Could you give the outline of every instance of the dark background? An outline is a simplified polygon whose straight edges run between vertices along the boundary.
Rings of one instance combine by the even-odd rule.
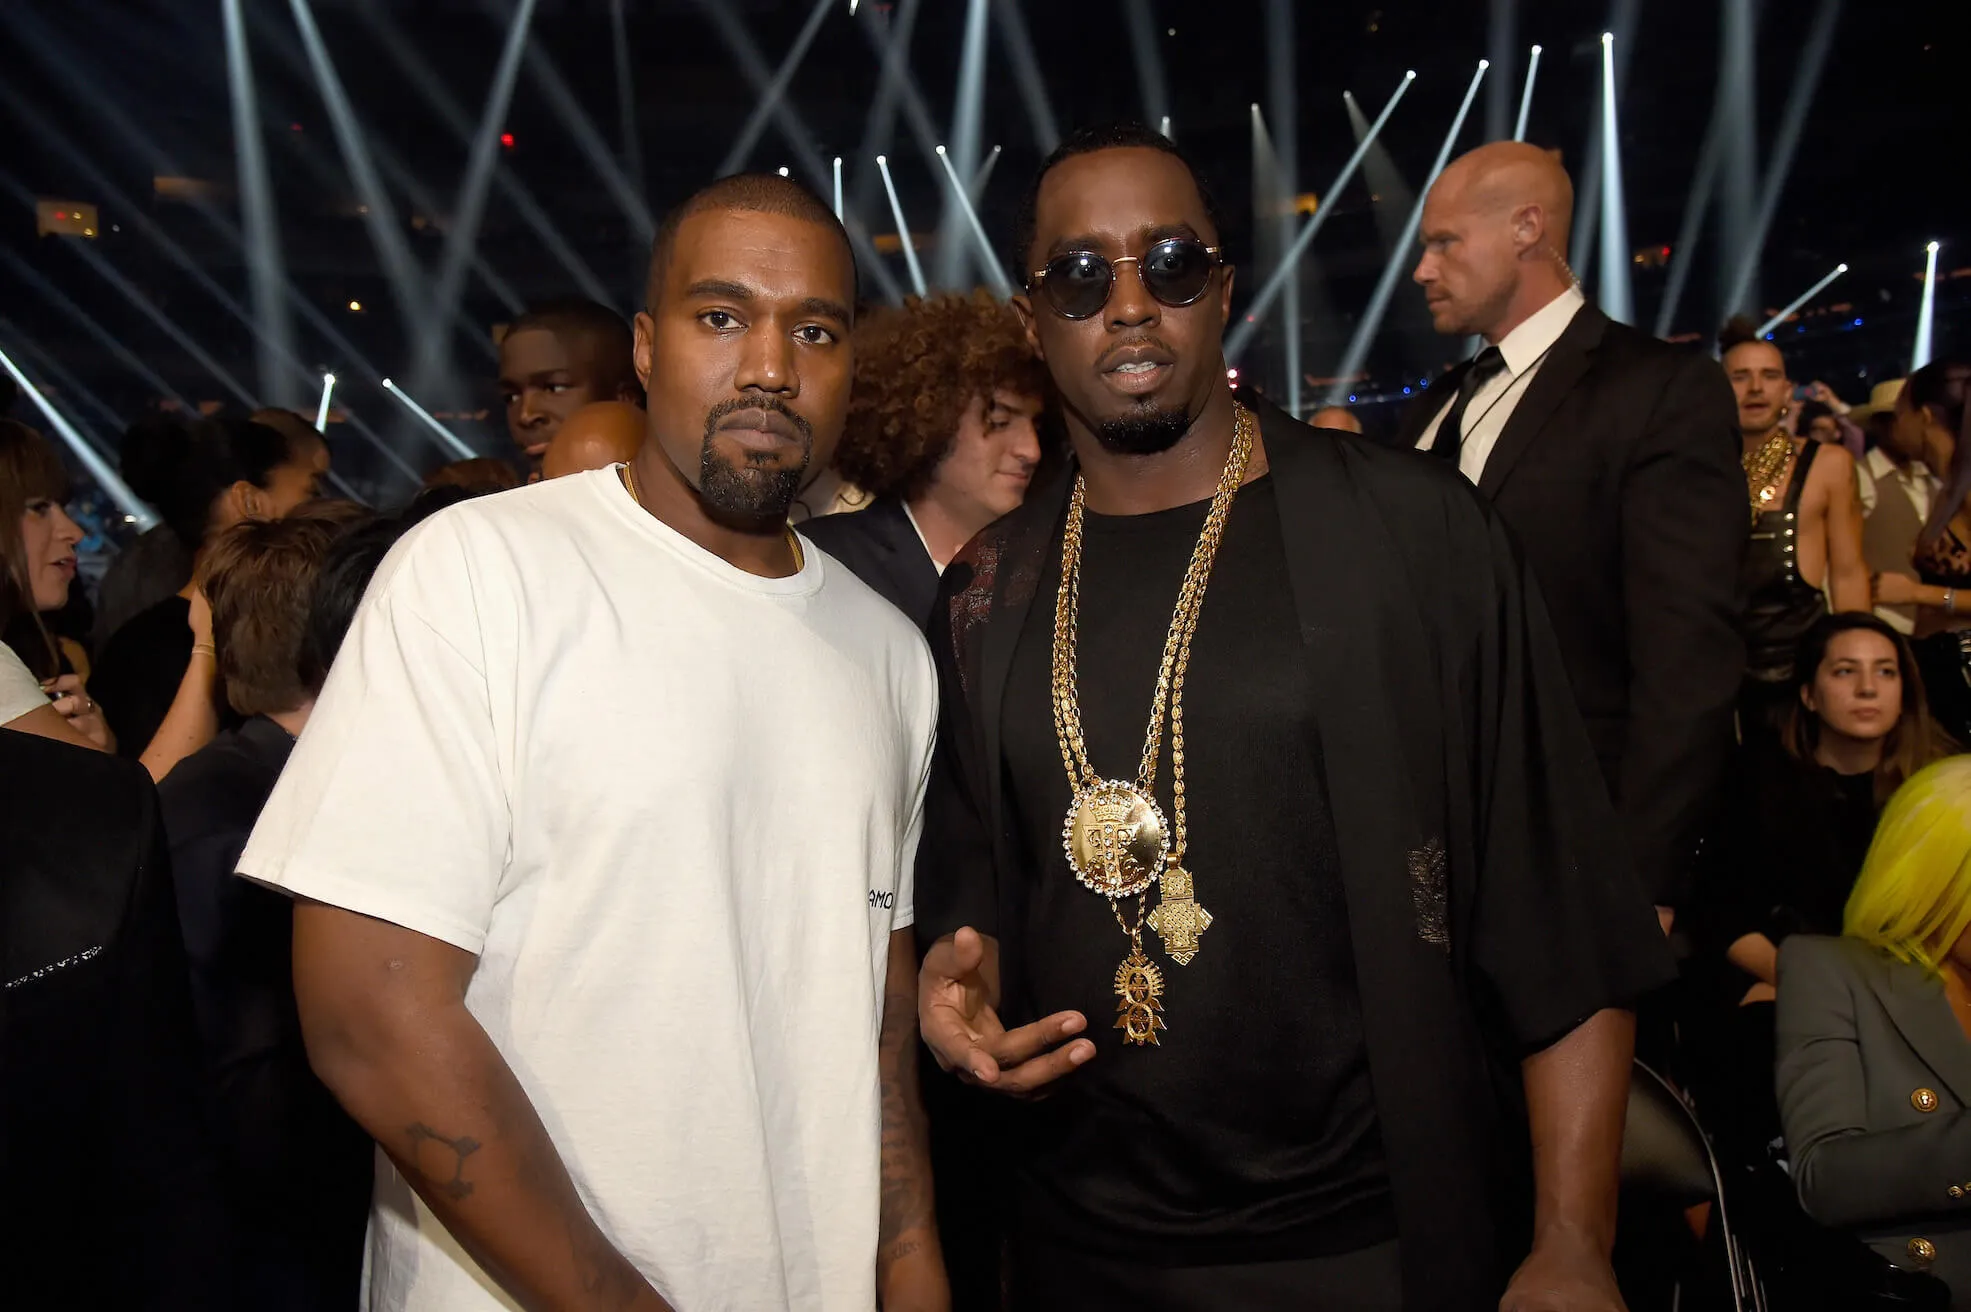
[[[187,403],[238,402],[207,361],[252,395],[312,410],[317,385],[299,372],[262,384],[248,327],[154,238],[168,236],[224,295],[249,305],[244,255],[222,228],[239,224],[221,1],[0,0],[0,345],[106,450],[121,419],[161,400],[160,380]],[[1497,21],[1513,24],[1457,144],[1466,150],[1516,111],[1528,44],[1544,46],[1528,139],[1559,149],[1580,183],[1596,126],[1603,28],[1626,34],[1619,118],[1631,248],[1675,244],[1719,79],[1719,0],[1350,0],[1291,5],[1296,180],[1334,209],[1301,274],[1303,374],[1332,375],[1388,254],[1365,179],[1324,194],[1354,144],[1340,94],[1350,89],[1372,118],[1407,68],[1419,76],[1381,138],[1408,188],[1420,187]],[[1967,350],[1964,234],[1971,54],[1961,4],[1847,3],[1760,259],[1759,304],[1776,309],[1842,260],[1852,269],[1779,334],[1799,380],[1822,376],[1852,401],[1908,366],[1926,240],[1942,240],[1936,353]],[[421,334],[450,331],[453,371],[432,383],[431,405],[478,450],[504,453],[490,345],[510,305],[576,289],[503,190],[491,191],[477,249],[504,289],[470,277],[459,323],[436,330],[403,313],[374,247],[286,0],[243,0],[287,273],[322,319],[296,318],[297,353],[310,371],[335,370],[346,412],[421,469],[445,457],[375,383],[406,372]],[[808,0],[621,0],[641,170],[630,169],[621,134],[611,0],[540,0],[530,40],[562,76],[604,146],[655,215],[711,177],[760,98],[706,8],[719,3],[750,33],[771,71],[812,13]],[[437,264],[468,149],[422,91],[435,84],[476,129],[513,0],[317,0],[313,10],[390,194],[390,220],[427,272]],[[1276,143],[1290,135],[1272,110],[1265,5],[1258,0],[1148,0],[1175,137],[1200,160],[1221,198],[1245,299],[1257,284],[1250,104],[1263,105]],[[645,241],[528,66],[503,123],[514,144],[499,155],[621,310],[639,303]],[[845,155],[852,212],[878,238],[895,232],[873,165],[858,156],[881,72],[870,39],[900,7],[835,0],[787,95],[819,159]],[[1146,111],[1122,0],[993,0],[1018,6],[1059,128]],[[1007,268],[1014,210],[1042,151],[997,23],[990,27],[982,142],[1005,147],[980,206]],[[1359,390],[1383,396],[1431,375],[1464,348],[1430,333],[1416,288],[1400,282]],[[1756,140],[1766,169],[1815,3],[1757,5]],[[949,139],[967,5],[961,0],[921,0],[908,59],[940,141]],[[912,228],[934,240],[946,190],[900,117],[886,147]],[[1672,334],[1709,336],[1719,321],[1718,205],[1714,200]],[[344,421],[330,426],[339,469],[372,496],[401,494],[401,476]],[[98,238],[36,237],[34,196],[98,205]],[[1248,383],[1285,392],[1278,312],[1242,362]],[[747,162],[803,176],[802,157],[772,124]],[[1632,268],[1637,322],[1652,326],[1667,274],[1659,264]],[[142,313],[84,256],[94,256],[178,326],[208,360]],[[202,205],[160,192],[160,174],[215,183]],[[908,286],[901,257],[882,256],[895,282]],[[1597,261],[1578,268],[1593,296]],[[865,269],[863,295],[884,294]]]

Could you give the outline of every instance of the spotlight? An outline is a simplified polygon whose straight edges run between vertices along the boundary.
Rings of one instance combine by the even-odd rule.
[[[778,175],[782,177],[788,177],[790,172],[788,166],[780,166],[777,170]]]
[[[1521,99],[1514,134],[1514,141],[1524,141],[1533,91],[1535,85],[1542,49],[1540,45],[1536,44],[1531,47],[1528,68]]]
[[[478,454],[467,444],[443,425],[390,379],[386,378],[381,381],[381,386],[393,395],[429,429],[436,434],[441,443],[458,459],[472,459]]]
[[[125,513],[127,521],[146,531],[158,522],[158,516],[122,480],[103,458],[53,405],[37,386],[26,377],[4,351],[0,351],[0,369],[13,378],[90,473]]]
[[[979,262],[997,299],[1004,302],[1012,296],[1013,288],[969,199],[966,188],[956,171],[944,144],[936,147],[937,156],[946,174],[961,215],[977,243]]]
[[[1758,335],[1769,338],[1774,329],[1802,307],[1813,297],[1848,270],[1848,265],[1844,262],[1812,285],[1807,290],[1759,327]]]
[[[832,161],[833,199],[833,208],[838,221],[842,221],[844,214],[843,179],[842,157],[836,156]]]
[[[515,147],[515,137],[511,132],[501,133],[499,137],[499,144],[505,149],[511,152]]]
[[[1926,266],[1914,349],[1910,368],[1912,373],[1930,362],[1933,350],[1934,298],[1937,259],[1941,243],[1933,240],[1926,245]]]
[[[907,223],[884,154],[877,154],[876,161],[891,208],[914,292],[920,299],[927,294],[926,284],[920,263],[915,252],[915,242]],[[944,148],[938,147],[940,154]]]
[[[347,308],[350,312],[359,313],[363,311],[364,307],[360,301],[352,299],[347,304]]]
[[[318,432],[324,432],[336,379],[334,373],[324,373],[322,377],[322,388],[314,426]]]

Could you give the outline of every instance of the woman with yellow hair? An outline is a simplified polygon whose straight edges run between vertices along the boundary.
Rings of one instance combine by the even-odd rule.
[[[1842,938],[1789,937],[1779,950],[1777,1093],[1797,1191],[1805,1211],[1824,1225],[1850,1230],[1898,1269],[1926,1271],[1951,1286],[1953,1306],[1971,1309],[1971,931],[1971,756],[1954,756],[1917,772],[1891,799],[1847,905]]]

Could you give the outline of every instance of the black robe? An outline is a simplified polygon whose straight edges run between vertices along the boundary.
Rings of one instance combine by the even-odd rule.
[[[1509,534],[1464,478],[1441,462],[1300,424],[1261,402],[1258,409],[1282,521],[1297,624],[1312,671],[1377,1105],[1398,1222],[1407,1308],[1468,1310],[1498,1297],[1530,1238],[1530,1158],[1518,1063],[1603,1008],[1629,1006],[1674,973],[1659,927],[1632,869],[1537,590]],[[1015,646],[1051,546],[1062,532],[1072,467],[974,540],[946,570],[929,632],[941,679],[941,720],[916,875],[916,925],[921,945],[968,924],[999,938],[1005,1023],[1035,1020],[1022,988],[1020,928],[1032,869],[1010,810],[1001,740],[1002,700]],[[1293,798],[1280,798],[1282,841],[1292,841]]]

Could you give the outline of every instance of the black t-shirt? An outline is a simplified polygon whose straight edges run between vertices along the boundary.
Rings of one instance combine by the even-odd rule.
[[[194,639],[189,620],[190,601],[174,594],[138,613],[116,631],[105,645],[88,680],[91,698],[99,703],[116,738],[118,754],[135,759],[145,750],[171,707],[190,660]]]
[[[1018,1136],[1029,1151],[1017,1187],[1021,1225],[1075,1247],[1128,1251],[1145,1261],[1168,1266],[1312,1256],[1361,1248],[1394,1234],[1336,843],[1325,788],[1309,665],[1301,648],[1271,479],[1258,479],[1240,492],[1227,524],[1192,646],[1184,692],[1189,838],[1185,864],[1213,921],[1188,966],[1172,962],[1147,926],[1143,944],[1166,978],[1161,1046],[1128,1047],[1115,1027],[1114,974],[1130,948],[1106,901],[1074,880],[1060,838],[1070,795],[1049,708],[1053,605],[1060,570],[1057,544],[1017,646],[1007,690],[1002,731],[1011,792],[1033,879],[1022,957],[1037,1013],[1073,1008],[1085,1013],[1098,1056],[1029,1108]],[[1086,516],[1079,612],[1079,696],[1090,761],[1103,778],[1135,777],[1171,610],[1210,503],[1134,517]],[[1155,794],[1173,825],[1167,731]],[[1135,898],[1116,905],[1133,923]]]

